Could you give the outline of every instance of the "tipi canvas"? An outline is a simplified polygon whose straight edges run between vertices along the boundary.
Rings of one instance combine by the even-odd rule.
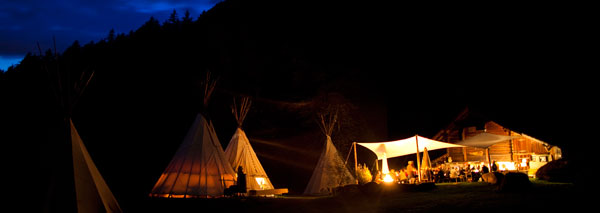
[[[325,145],[318,162],[314,170],[310,180],[304,192],[307,195],[323,195],[330,194],[335,187],[347,185],[355,183],[355,179],[348,170],[334,145],[330,136],[337,121],[337,113],[329,116],[329,120],[325,121],[325,116],[321,115],[321,130],[325,133],[326,137]]]
[[[73,111],[78,101],[94,76],[94,71],[87,70],[65,69],[59,69],[59,56],[55,51],[53,61],[56,65],[56,69],[52,70],[48,68],[47,61],[44,61],[43,68],[48,74],[54,96],[62,114],[66,139],[71,146],[71,155],[69,159],[70,163],[61,160],[60,164],[55,165],[60,172],[55,173],[56,177],[53,178],[59,179],[67,184],[52,180],[49,186],[44,209],[49,212],[71,212],[76,209],[71,204],[76,202],[76,208],[78,212],[122,212],[122,211],[117,201],[95,165],[72,121]],[[63,173],[60,168],[69,169],[73,169],[73,178],[64,176],[70,173]],[[59,148],[62,154],[62,144],[56,144]],[[65,149],[65,155],[69,149]],[[80,79],[73,81],[71,79]]]
[[[122,212],[119,205],[91,158],[72,121],[69,119],[70,123],[72,148],[74,175],[77,203],[78,212]]]
[[[266,173],[258,159],[244,131],[240,128],[238,128],[232,138],[225,152],[225,156],[232,165],[233,168],[237,170],[240,165],[243,169],[243,171],[246,175],[247,190],[257,190],[274,189]]]
[[[258,159],[245,133],[241,128],[243,121],[246,116],[251,104],[250,100],[247,97],[243,98],[239,107],[235,103],[235,99],[232,107],[232,111],[238,123],[238,127],[227,147],[225,151],[225,155],[227,159],[231,164],[233,168],[236,172],[241,165],[243,171],[246,175],[246,190],[263,190],[274,189],[266,173]]]
[[[235,174],[230,164],[226,159],[223,150],[214,130],[212,123],[199,113],[180,147],[166,169],[162,174],[151,192],[150,196],[155,197],[178,198],[209,198],[220,197],[224,195],[224,190],[228,187],[235,184]]]
[[[346,167],[337,150],[333,144],[330,136],[327,136],[326,144],[321,154],[318,162],[314,170],[310,180],[304,192],[307,195],[323,195],[330,194],[332,190],[336,187],[355,183],[354,177],[351,174]]]

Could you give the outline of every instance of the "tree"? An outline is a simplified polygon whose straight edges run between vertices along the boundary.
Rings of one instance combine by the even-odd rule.
[[[146,22],[140,28],[135,31],[138,32],[142,32],[142,33],[146,32],[146,33],[159,31],[161,26],[158,20],[153,17],[149,17],[151,18]]]
[[[175,9],[174,9],[172,13],[169,17],[167,21],[167,23],[175,24],[179,23],[179,21],[177,13]]]
[[[115,33],[114,28],[110,30],[107,38],[109,42],[110,42],[114,41],[115,37]]]
[[[182,21],[184,24],[188,24],[192,22],[193,21],[191,16],[189,12],[189,10],[186,10],[185,14],[182,20]]]

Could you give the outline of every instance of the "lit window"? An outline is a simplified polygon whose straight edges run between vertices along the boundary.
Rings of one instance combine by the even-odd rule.
[[[265,178],[261,177],[255,177],[256,182],[257,182],[261,189],[264,189],[264,185],[266,184]]]
[[[516,170],[515,164],[512,162],[497,162],[500,171],[505,171]]]

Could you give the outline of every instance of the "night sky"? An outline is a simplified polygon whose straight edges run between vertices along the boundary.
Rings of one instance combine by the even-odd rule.
[[[27,52],[38,53],[36,42],[40,42],[41,48],[45,50],[53,46],[52,41],[53,35],[56,39],[57,49],[62,51],[76,40],[83,44],[105,38],[110,30],[114,29],[116,33],[127,33],[131,30],[135,30],[152,16],[163,23],[175,9],[181,18],[187,9],[192,17],[197,18],[202,12],[210,8],[220,0],[92,0],[88,1],[62,0],[47,1],[43,0],[1,0],[0,5],[0,70],[6,70],[9,66],[19,63]]]

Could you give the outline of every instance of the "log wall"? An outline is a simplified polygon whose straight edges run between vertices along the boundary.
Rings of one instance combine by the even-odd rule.
[[[501,135],[522,136],[522,137],[495,144],[489,148],[490,157],[492,161],[520,161],[521,158],[530,158],[531,154],[549,154],[548,145],[545,143],[529,136],[520,134],[507,129],[492,121],[485,122],[484,129],[478,129],[475,127],[456,127],[453,129],[442,130],[444,134],[439,134],[434,139],[451,143],[455,143],[483,132],[485,131],[489,133]],[[447,149],[448,156],[451,157],[454,162],[475,161],[485,161],[487,160],[485,149],[470,147],[465,148],[451,148]]]

